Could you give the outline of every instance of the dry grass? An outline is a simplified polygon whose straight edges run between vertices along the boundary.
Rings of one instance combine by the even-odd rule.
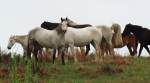
[[[33,61],[31,65],[31,67],[32,71],[28,72],[32,76],[32,80],[30,80],[34,83],[61,83],[59,82],[64,83],[123,83],[127,82],[132,83],[132,82],[141,83],[148,83],[150,82],[149,77],[150,72],[149,68],[150,62],[149,58],[145,58],[129,57],[121,57],[118,55],[114,56],[110,56],[104,57],[104,62],[100,64],[96,64],[91,61],[94,60],[94,55],[86,56],[83,54],[79,52],[77,52],[78,56],[79,64],[74,64],[73,58],[69,59],[68,63],[65,64],[67,65],[62,65],[59,63],[53,64],[45,62],[41,62],[37,63]],[[9,79],[12,79],[8,76],[13,72],[10,72],[9,66],[13,64],[10,62],[14,61],[14,60],[7,56],[1,56],[0,59],[0,65],[1,63],[0,72],[0,83],[8,83],[10,82]],[[26,69],[25,69],[27,65],[25,61],[22,60],[24,59],[18,58],[20,59],[16,59],[16,63],[17,63],[14,68],[16,68],[16,75],[21,83],[25,81]],[[4,61],[6,60],[7,62]]]

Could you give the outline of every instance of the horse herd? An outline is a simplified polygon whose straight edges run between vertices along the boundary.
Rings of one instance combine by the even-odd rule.
[[[114,48],[120,48],[124,46],[127,46],[131,56],[133,56],[138,53],[137,52],[137,47],[139,42],[140,44],[139,56],[138,54],[139,57],[143,48],[143,47],[150,53],[148,46],[150,43],[150,37],[149,39],[150,34],[150,30],[141,26],[131,24],[127,24],[122,34],[121,31],[121,26],[118,24],[112,24],[112,26],[107,26],[103,25],[93,26],[89,24],[79,24],[73,21],[66,17],[67,18],[61,18],[61,22],[59,23],[46,22],[46,21],[43,22],[40,27],[36,27],[29,31],[30,32],[26,35],[20,35],[10,36],[7,48],[10,49],[17,42],[21,44],[24,50],[24,56],[31,58],[31,54],[33,54],[34,55],[36,60],[38,60],[38,56],[42,54],[43,48],[49,49],[53,49],[53,53],[52,55],[53,59],[53,63],[54,63],[56,55],[56,51],[58,51],[58,55],[61,55],[62,63],[63,64],[65,64],[64,57],[65,53],[68,53],[68,48],[70,48],[72,56],[74,57],[74,62],[78,62],[77,56],[75,52],[74,47],[80,47],[81,50],[84,50],[84,46],[86,46],[85,55],[87,55],[90,50],[90,43],[95,49],[95,62],[99,63],[103,61],[105,55],[115,55]]]

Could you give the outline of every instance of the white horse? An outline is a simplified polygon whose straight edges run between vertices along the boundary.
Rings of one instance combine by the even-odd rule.
[[[15,43],[20,43],[22,46],[24,50],[24,56],[28,55],[27,54],[27,46],[28,36],[26,35],[16,35],[14,36],[10,36],[9,41],[7,46],[8,50],[9,48],[10,50]]]
[[[123,44],[121,33],[121,28],[119,24],[112,24],[112,26],[110,27],[104,25],[100,25],[94,26],[98,28],[98,31],[99,29],[102,33],[102,39],[103,37],[101,45],[103,52],[102,50],[103,54],[106,50],[109,50],[110,55],[114,55],[113,45],[114,46],[122,46]],[[67,17],[68,21],[67,19],[68,23],[68,25],[74,26],[79,24],[75,22],[68,18]],[[88,25],[87,23],[86,25]]]
[[[68,26],[68,20],[67,18],[63,20],[62,25],[65,25],[62,27],[68,27],[66,32],[65,35],[65,45],[66,47],[70,47],[71,49],[71,51],[74,56],[75,63],[76,61],[77,63],[77,58],[74,51],[74,46],[79,47],[81,47],[86,46],[86,45],[91,43],[96,50],[96,54],[95,59],[96,62],[101,62],[102,58],[100,53],[101,51],[99,47],[99,43],[100,44],[102,39],[102,35],[101,31],[96,28],[97,27],[91,27],[93,26],[79,29],[73,28]]]
[[[101,29],[103,35],[103,39],[104,39],[102,42],[101,46],[103,50],[103,53],[106,53],[107,49],[110,55],[114,55],[114,49],[113,51],[114,46],[122,46],[123,44],[121,33],[121,28],[119,24],[112,24],[112,26],[110,27],[104,25],[100,25],[96,26],[97,28]]]
[[[29,32],[28,37],[29,35],[29,40],[31,39],[37,42],[40,46],[48,48],[53,48],[58,49],[59,52],[62,53],[62,64],[66,64],[64,62],[64,51],[63,53],[65,43],[64,36],[65,33],[67,29],[67,27],[63,27],[63,25],[61,24],[54,30],[50,30],[44,29],[40,27],[37,27],[33,29],[30,31]],[[30,56],[30,53],[28,49],[28,56]],[[63,20],[62,18],[61,21]],[[54,59],[53,62],[54,64]],[[29,41],[28,44],[29,45]],[[28,47],[29,50],[29,46]]]

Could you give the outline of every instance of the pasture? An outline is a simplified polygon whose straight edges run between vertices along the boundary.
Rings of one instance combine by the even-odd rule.
[[[92,56],[87,56],[85,60],[84,58],[83,61],[80,56],[80,60],[81,62],[77,64],[74,63],[73,59],[70,58],[67,64],[66,65],[62,65],[60,60],[58,59],[57,59],[55,64],[51,64],[53,63],[49,61],[46,62],[46,61],[36,63],[34,59],[29,60],[27,61],[23,60],[23,58],[16,57],[12,58],[11,59],[9,55],[4,55],[3,57],[1,54],[0,59],[0,83],[149,83],[150,81],[150,58],[138,57],[130,57],[132,56],[124,57],[117,56],[113,57],[108,57],[103,60],[105,60],[103,63],[99,64],[97,64],[93,62],[92,61],[94,57]]]

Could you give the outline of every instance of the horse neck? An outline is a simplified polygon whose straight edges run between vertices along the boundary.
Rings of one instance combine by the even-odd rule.
[[[72,21],[68,23],[70,24],[68,25],[73,26],[78,25],[78,23]]]
[[[141,35],[143,30],[138,30],[140,31],[133,30],[132,32],[135,36],[136,37],[140,37],[140,35]]]
[[[56,26],[56,29],[55,29],[58,35],[60,34],[61,35],[65,34],[64,33],[61,27],[62,27],[60,23],[57,28]]]
[[[16,36],[16,42],[19,43],[24,47],[25,47],[25,44],[27,37],[26,35],[22,36]]]

